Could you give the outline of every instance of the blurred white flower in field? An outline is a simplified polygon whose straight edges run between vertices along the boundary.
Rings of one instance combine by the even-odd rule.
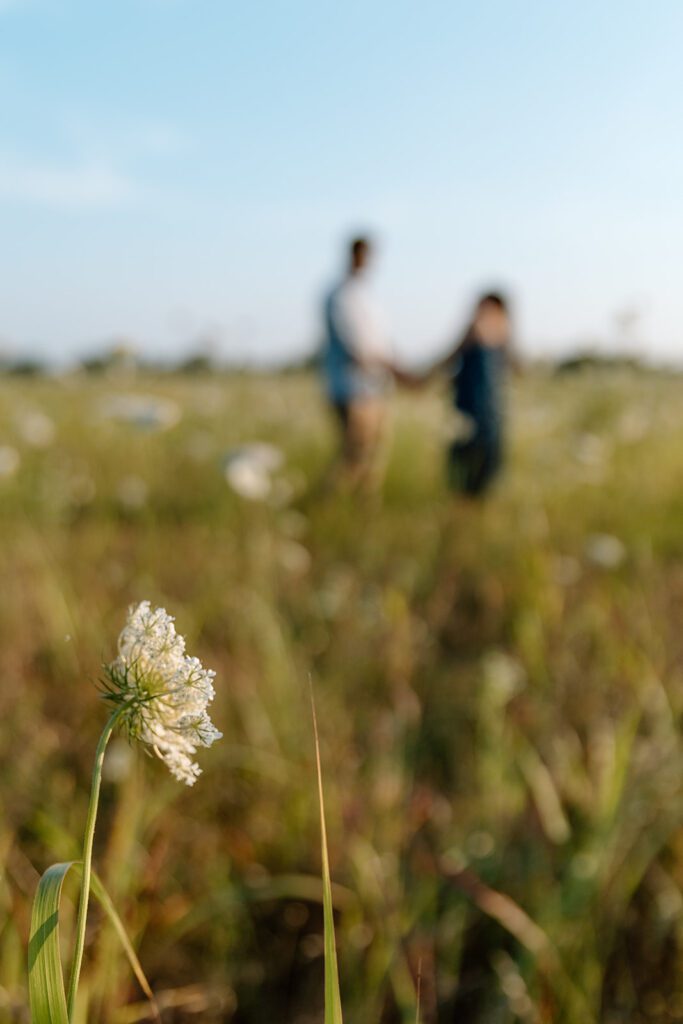
[[[615,569],[622,565],[626,557],[626,549],[622,541],[613,535],[601,533],[592,535],[586,540],[585,552],[587,559],[593,564],[601,568],[610,569]]]
[[[575,452],[577,461],[583,465],[589,467],[601,467],[607,462],[611,453],[609,443],[603,438],[597,435],[589,433],[580,434],[576,441],[576,447]]]
[[[148,497],[148,486],[145,480],[138,476],[132,475],[124,477],[119,481],[116,492],[119,504],[124,508],[130,510],[137,510],[143,507],[147,503]]]
[[[364,922],[358,922],[350,927],[347,933],[348,940],[354,948],[362,950],[367,948],[371,943],[375,934],[373,928],[368,924]]]
[[[36,448],[47,448],[53,443],[56,435],[56,428],[53,420],[39,409],[26,409],[19,412],[15,418],[16,429],[24,442],[29,445]]]
[[[293,575],[304,575],[309,571],[312,561],[309,551],[301,544],[294,540],[284,540],[279,547],[279,562],[283,569]]]
[[[4,478],[8,478],[14,475],[18,469],[21,461],[18,451],[14,447],[7,445],[0,445],[0,479]]]
[[[251,500],[262,501],[270,496],[274,486],[273,475],[282,465],[284,461],[283,453],[276,447],[267,443],[255,442],[235,449],[227,454],[224,464],[224,475],[231,488],[241,496]]]
[[[148,600],[129,608],[128,618],[119,638],[117,658],[106,668],[106,698],[120,708],[121,718],[130,736],[148,744],[178,780],[192,786],[202,771],[193,759],[198,746],[207,747],[222,736],[209,719],[207,707],[214,697],[213,679],[216,673],[203,667],[197,658],[186,655],[184,638],[176,633],[173,618],[162,608],[152,609]]]
[[[181,410],[178,404],[170,399],[147,395],[125,394],[105,396],[100,406],[100,414],[104,417],[128,423],[142,430],[155,431],[161,431],[169,429],[177,424],[181,417]]]
[[[466,842],[466,848],[468,853],[475,858],[485,858],[491,855],[495,848],[495,842],[494,837],[488,832],[481,829],[470,834]]]
[[[502,707],[524,687],[526,682],[526,673],[521,663],[516,659],[502,650],[494,649],[485,654],[482,660],[482,669],[483,681],[487,697],[496,705]]]
[[[538,1018],[525,983],[513,958],[503,952],[499,952],[491,959],[499,981],[501,990],[506,997],[511,1010],[516,1019],[531,1022],[536,1022]]]
[[[263,501],[269,496],[272,486],[272,481],[270,475],[243,459],[230,459],[225,466],[225,476],[232,489],[242,497],[255,501]]]
[[[120,783],[129,775],[133,764],[131,745],[121,738],[116,738],[108,745],[103,766],[103,777],[109,782]]]

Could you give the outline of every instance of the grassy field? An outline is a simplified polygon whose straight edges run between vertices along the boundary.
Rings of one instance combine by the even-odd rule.
[[[121,738],[109,747],[95,858],[138,948],[168,1022],[311,1024],[322,1020],[322,927],[319,830],[309,686],[312,677],[320,729],[345,1024],[415,1022],[418,973],[422,1024],[671,1022],[683,1019],[683,385],[681,377],[603,371],[521,379],[511,396],[510,459],[502,485],[482,508],[462,505],[445,490],[442,458],[451,419],[445,395],[429,393],[395,399],[394,435],[383,493],[376,501],[326,495],[315,489],[334,448],[332,429],[312,377],[219,377],[0,379],[0,1021],[27,1021],[25,953],[31,902],[39,874],[51,861],[79,856],[93,753],[106,716],[96,687],[131,602],[147,598],[168,608],[193,653],[218,672],[213,717],[225,738],[200,758],[204,773],[191,791]],[[79,1017],[89,1024],[127,1024],[146,1019],[146,1005],[111,934],[93,908]],[[225,455],[239,444],[268,441],[285,454],[264,500],[244,499],[225,480]]]

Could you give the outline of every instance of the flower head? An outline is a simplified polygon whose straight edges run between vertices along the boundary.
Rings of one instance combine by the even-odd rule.
[[[166,764],[174,777],[192,786],[202,771],[192,758],[199,746],[208,747],[222,735],[212,724],[206,708],[214,696],[213,680],[215,672],[203,668],[199,660],[186,654],[184,638],[176,633],[173,618],[162,608],[152,609],[148,600],[129,608],[128,618],[119,638],[118,655],[106,668],[106,698],[120,707],[120,715],[131,736],[149,745]]]

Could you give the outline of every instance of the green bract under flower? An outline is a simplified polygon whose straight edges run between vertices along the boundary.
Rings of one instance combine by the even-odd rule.
[[[131,736],[149,745],[166,764],[173,775],[180,781],[192,786],[202,771],[193,759],[198,746],[208,747],[222,735],[211,722],[207,709],[215,694],[213,684],[214,672],[203,668],[199,660],[185,654],[185,639],[176,633],[173,618],[162,608],[152,609],[147,600],[129,609],[128,618],[119,638],[117,658],[105,669],[107,679],[106,698],[119,706],[121,719]]]

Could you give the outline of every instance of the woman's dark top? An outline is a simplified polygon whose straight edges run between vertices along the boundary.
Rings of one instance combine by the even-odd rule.
[[[507,354],[504,346],[493,347],[482,344],[471,330],[466,336],[460,350],[453,380],[455,407],[473,420],[478,434],[497,434],[501,428],[503,412],[503,383]]]

